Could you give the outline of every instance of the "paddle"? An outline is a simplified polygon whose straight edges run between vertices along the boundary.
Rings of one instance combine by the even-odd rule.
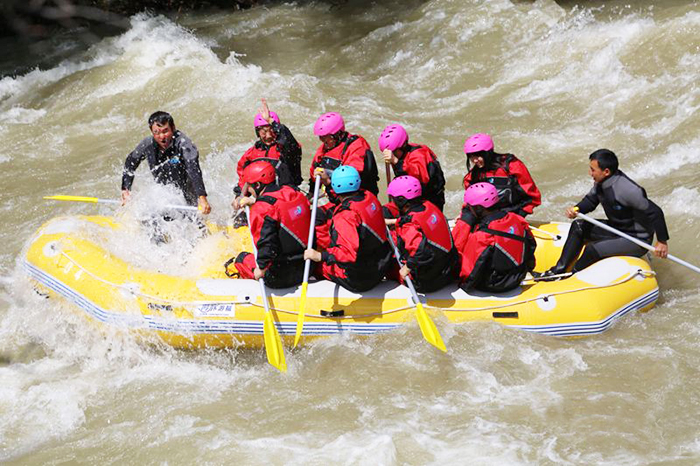
[[[269,307],[266,290],[262,276],[258,281],[264,305],[265,313],[263,329],[265,349],[269,363],[282,372],[286,372],[287,368],[281,338],[274,323]],[[250,214],[249,207],[246,205],[245,210],[248,221],[254,255],[257,261],[257,250],[252,232],[252,225],[250,221]]]
[[[647,243],[624,233],[604,223],[594,219],[582,213],[577,212],[577,217],[580,217],[586,221],[615,234],[636,244],[641,247],[653,252],[655,248]],[[688,268],[700,274],[700,268],[674,256],[668,253],[667,258]]]
[[[432,320],[428,315],[419,299],[416,291],[411,280],[410,276],[406,276],[405,281],[412,294],[412,298],[416,308],[416,316],[420,329],[425,340],[442,351],[446,353],[446,347],[438,331],[436,326]],[[386,227],[387,233],[387,237],[392,247],[396,259],[400,268],[402,266],[398,249],[394,242],[388,227]],[[390,162],[385,162],[387,186],[391,183],[391,173]]]
[[[305,313],[307,292],[311,259],[306,259],[305,261],[302,287],[294,344],[295,348],[298,344],[302,333]],[[320,175],[316,175],[310,223],[307,247],[307,249],[311,249],[313,245],[315,229],[315,224],[320,184]]]
[[[416,317],[422,334],[426,341],[446,353],[446,347],[434,323],[428,315],[419,299],[411,279],[410,276],[406,276],[405,281],[412,294],[412,298],[416,308]],[[400,267],[402,266],[398,249],[393,240],[391,233],[387,226],[387,233],[388,239],[393,249],[395,257]]]
[[[44,196],[43,199],[50,200],[64,201],[81,202],[93,203],[116,204],[120,204],[123,202],[119,200],[103,199],[93,197],[79,196],[57,195],[52,196]],[[190,211],[199,211],[198,207],[191,206],[173,205],[165,205],[166,208]]]

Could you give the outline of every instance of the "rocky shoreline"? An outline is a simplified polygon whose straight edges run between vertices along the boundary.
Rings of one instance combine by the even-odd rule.
[[[19,36],[30,40],[46,38],[56,31],[81,27],[95,27],[124,28],[128,26],[126,17],[144,11],[149,11],[160,14],[175,15],[186,11],[208,9],[232,10],[245,9],[260,3],[260,0],[94,0],[41,0],[29,2],[25,0],[2,0],[0,7],[0,36]]]

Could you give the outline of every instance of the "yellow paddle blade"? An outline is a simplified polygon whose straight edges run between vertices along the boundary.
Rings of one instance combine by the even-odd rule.
[[[298,345],[302,333],[305,314],[307,289],[308,287],[308,282],[302,282],[302,288],[300,302],[298,313],[297,323],[294,344],[294,348]]]
[[[281,339],[273,320],[271,312],[267,311],[265,314],[263,330],[264,332],[264,338],[265,348],[268,360],[269,363],[282,372],[286,372],[287,368],[282,344]]]
[[[77,196],[61,195],[55,195],[53,196],[45,196],[42,198],[48,200],[69,201],[84,202],[97,203],[99,199],[94,197]]]
[[[438,331],[436,326],[423,307],[422,303],[418,302],[416,305],[416,317],[421,331],[426,341],[446,353],[446,347]]]

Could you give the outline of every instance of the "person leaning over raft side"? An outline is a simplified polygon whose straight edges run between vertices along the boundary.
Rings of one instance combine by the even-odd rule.
[[[496,209],[499,197],[496,189],[491,183],[481,182],[469,186],[465,192],[462,213],[452,232],[456,246],[461,256],[460,287],[466,291],[473,289],[490,292],[504,292],[517,288],[528,273],[534,269],[536,242],[526,221],[519,214]]]
[[[441,211],[430,201],[421,197],[422,187],[419,180],[410,176],[399,176],[389,184],[387,192],[392,203],[398,207],[401,216],[397,219],[386,219],[387,225],[396,225],[395,230],[391,232],[400,253],[401,260],[404,265],[399,269],[396,263],[388,275],[403,284],[406,276],[410,275],[416,290],[423,293],[436,291],[455,281],[459,267],[459,255],[454,245],[447,220]]]
[[[256,160],[265,160],[271,163],[275,168],[279,185],[289,185],[297,187],[302,183],[301,168],[302,149],[300,145],[286,126],[280,123],[279,115],[269,110],[266,100],[262,98],[262,105],[260,111],[254,118],[254,127],[258,140],[245,153],[239,160],[237,164],[238,184],[234,189],[235,198],[233,205],[234,209],[238,208],[237,204],[240,200],[243,186],[242,175],[245,167]]]
[[[408,140],[408,135],[404,127],[398,124],[391,124],[386,127],[379,137],[379,147],[384,157],[384,161],[392,165],[395,177],[406,175],[414,177],[420,181],[422,188],[423,198],[429,201],[442,211],[444,207],[445,199],[444,195],[445,185],[444,175],[437,157],[427,145],[411,144]]]
[[[321,143],[312,161],[310,169],[309,192],[313,194],[317,169],[325,169],[321,172],[321,180],[324,185],[329,186],[332,171],[343,165],[353,166],[359,173],[361,180],[361,188],[370,192],[376,196],[378,192],[378,171],[374,155],[368,143],[362,136],[349,134],[345,129],[345,124],[341,115],[335,112],[331,112],[322,115],[318,118],[314,126],[314,134],[319,137]]]
[[[275,183],[276,176],[274,167],[268,161],[255,161],[244,169],[243,176],[244,181],[252,192],[240,201],[241,207],[250,206],[250,226],[257,250],[257,262],[251,252],[241,252],[235,259],[235,265],[240,278],[258,279],[264,277],[266,285],[272,288],[284,288],[296,286],[302,283],[304,267],[303,255],[307,245],[310,220],[310,207],[305,195],[295,187],[287,185],[281,187]]]
[[[601,203],[609,220],[601,220],[610,226],[651,245],[655,232],[657,237],[657,242],[654,253],[659,257],[666,257],[668,253],[667,241],[669,236],[663,212],[660,207],[648,199],[645,190],[619,170],[617,157],[611,150],[599,149],[589,155],[590,175],[594,182],[594,186],[576,206],[567,208],[566,215],[571,219],[575,218],[577,210],[585,214],[594,210]],[[574,261],[572,272],[578,272],[603,258],[618,255],[643,256],[647,250],[625,239],[580,219],[572,223],[560,258],[556,265],[544,273],[544,276],[558,275],[565,272]],[[576,260],[585,244],[585,249],[580,258]]]
[[[130,190],[133,183],[135,171],[143,160],[147,160],[151,172],[157,182],[166,185],[173,185],[181,190],[188,205],[197,205],[202,213],[207,214],[211,211],[199,164],[199,153],[192,141],[183,133],[176,129],[174,121],[171,115],[162,111],[157,111],[149,117],[148,124],[153,136],[144,138],[126,158],[122,179],[122,205],[130,199]]]
[[[332,188],[338,198],[338,205],[334,208],[330,221],[330,244],[323,253],[313,249],[307,249],[303,257],[320,263],[319,274],[324,278],[330,280],[354,292],[359,292],[369,290],[380,283],[392,258],[380,203],[374,194],[360,187],[361,181],[358,171],[353,166],[342,166],[334,170],[331,178]]]
[[[463,182],[465,190],[472,184],[485,181],[494,185],[497,189],[499,197],[499,202],[494,208],[508,212],[513,212],[523,217],[532,213],[534,208],[541,204],[541,194],[524,163],[511,154],[502,154],[494,152],[494,145],[491,137],[487,134],[474,134],[465,141],[464,150],[467,157],[467,167],[469,171],[465,176]]]

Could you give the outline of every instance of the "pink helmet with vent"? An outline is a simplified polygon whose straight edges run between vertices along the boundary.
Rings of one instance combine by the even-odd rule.
[[[314,126],[314,134],[317,136],[323,136],[335,134],[339,131],[343,131],[345,128],[344,120],[340,114],[336,112],[330,112],[322,115],[318,118]]]
[[[464,146],[464,150],[465,154],[470,155],[468,154],[484,151],[488,151],[493,150],[494,146],[492,139],[488,134],[478,133],[469,137],[465,142]]]
[[[263,118],[262,114],[259,113],[255,115],[254,122],[254,126],[256,129],[260,127],[269,125],[271,123],[269,123]],[[270,112],[270,116],[275,122],[280,123],[280,120],[278,116],[275,112],[271,111]]]
[[[403,146],[408,140],[408,135],[404,127],[398,124],[391,124],[385,128],[379,137],[379,145],[380,151],[384,151],[386,149],[393,151]]]
[[[481,206],[485,208],[490,208],[498,202],[499,198],[497,190],[491,183],[484,182],[480,182],[470,185],[466,190],[464,196],[464,203],[473,206]]]
[[[422,187],[419,180],[411,176],[399,176],[390,183],[387,190],[387,195],[394,197],[398,197],[402,196],[408,200],[421,196],[422,192]]]

